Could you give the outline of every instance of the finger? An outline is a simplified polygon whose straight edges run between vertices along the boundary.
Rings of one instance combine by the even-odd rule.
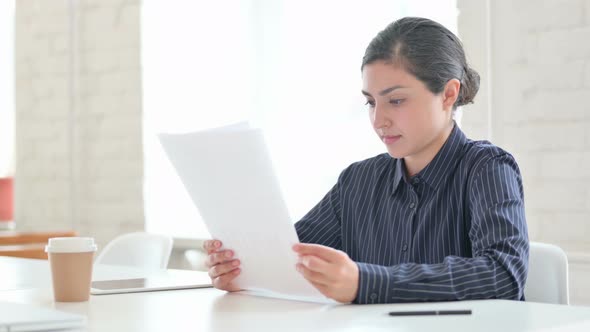
[[[328,262],[336,262],[342,260],[342,252],[326,246],[316,244],[298,243],[293,246],[293,250],[300,255],[312,255],[317,256]]]
[[[209,275],[212,279],[228,273],[238,268],[240,264],[239,260],[236,259],[231,261],[220,264],[218,264],[214,266],[209,269]]]
[[[222,275],[218,277],[214,278],[212,282],[214,287],[222,290],[231,291],[237,291],[241,290],[240,288],[236,286],[232,283],[236,277],[240,274],[241,270],[241,269],[237,268],[229,273]]]
[[[324,274],[328,274],[331,266],[328,262],[316,256],[310,255],[299,256],[299,261],[297,261],[308,269],[312,271],[319,272]]]
[[[221,248],[222,244],[221,241],[213,239],[214,240],[207,240],[203,242],[203,249],[209,254],[216,251]]]
[[[312,285],[325,296],[329,298],[332,298],[332,291],[330,287],[329,286],[317,283],[311,282]]]
[[[296,267],[297,271],[302,274],[304,278],[312,283],[316,283],[322,285],[327,285],[331,282],[328,280],[327,276],[321,273],[309,270],[304,266],[301,264],[297,264]]]
[[[233,251],[231,250],[222,250],[222,251],[211,253],[208,256],[206,262],[206,266],[209,267],[215,266],[215,265],[229,261],[234,255]]]

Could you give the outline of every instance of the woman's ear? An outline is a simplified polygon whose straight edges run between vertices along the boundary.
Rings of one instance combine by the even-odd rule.
[[[459,80],[455,79],[450,79],[446,84],[443,93],[443,108],[446,110],[452,110],[453,106],[458,98],[459,93],[461,84]]]

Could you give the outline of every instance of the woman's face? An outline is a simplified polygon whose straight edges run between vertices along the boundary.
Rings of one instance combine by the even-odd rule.
[[[389,154],[395,158],[420,157],[425,154],[434,156],[440,147],[439,145],[433,155],[431,151],[451,123],[452,109],[452,104],[445,96],[445,91],[439,94],[433,94],[421,81],[401,67],[381,61],[378,61],[364,66],[362,73],[363,83],[362,93],[366,97],[371,122],[375,131],[387,148]]]

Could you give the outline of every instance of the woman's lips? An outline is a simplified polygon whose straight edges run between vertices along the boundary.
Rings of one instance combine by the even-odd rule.
[[[392,144],[398,141],[401,137],[401,135],[386,135],[382,136],[382,141],[386,144]]]

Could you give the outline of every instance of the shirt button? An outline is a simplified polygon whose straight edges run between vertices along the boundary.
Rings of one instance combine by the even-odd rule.
[[[414,178],[413,180],[413,184],[415,184],[415,185],[420,183],[420,179],[418,178]]]
[[[407,244],[403,244],[402,249],[403,252],[406,252],[408,248],[408,245]]]
[[[374,301],[377,299],[378,295],[376,293],[372,293],[370,296],[370,299]]]
[[[413,203],[410,203],[409,207],[412,209],[415,207],[415,203],[411,202]]]

